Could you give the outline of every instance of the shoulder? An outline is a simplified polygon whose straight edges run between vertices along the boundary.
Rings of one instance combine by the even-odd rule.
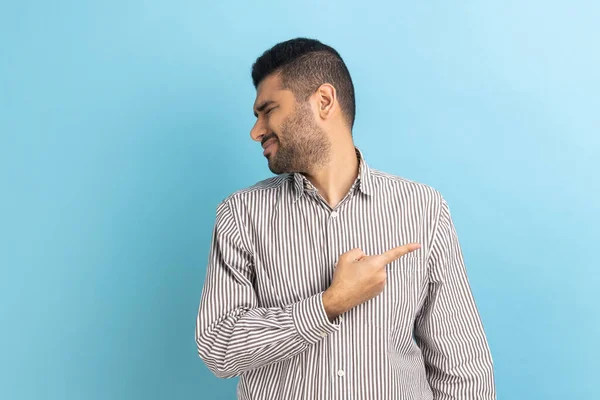
[[[221,201],[218,207],[232,207],[234,208],[239,205],[258,200],[267,200],[278,197],[282,191],[288,189],[292,179],[292,175],[286,173],[259,181],[252,185],[238,190],[230,194]]]
[[[444,201],[442,194],[435,188],[430,185],[414,180],[375,169],[371,169],[371,178],[374,189],[381,194],[390,193],[408,199],[414,200],[420,203],[431,203],[439,205]]]

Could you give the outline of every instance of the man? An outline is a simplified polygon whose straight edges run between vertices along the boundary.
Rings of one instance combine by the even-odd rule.
[[[300,38],[278,44],[257,59],[251,71],[257,94],[253,112],[257,118],[250,137],[261,144],[270,169],[276,176],[229,195],[217,208],[210,255],[196,323],[196,340],[199,355],[216,377],[240,377],[237,389],[238,399],[420,399],[495,399],[493,364],[484,330],[471,292],[460,246],[447,203],[440,193],[429,186],[369,168],[360,150],[354,146],[352,137],[355,109],[353,82],[343,60],[334,49],[315,40]]]

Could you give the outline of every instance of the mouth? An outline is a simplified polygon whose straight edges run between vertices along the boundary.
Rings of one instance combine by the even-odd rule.
[[[262,154],[266,156],[269,151],[271,151],[268,149],[272,148],[275,143],[277,143],[277,140],[275,139],[269,139],[262,146],[264,150]]]

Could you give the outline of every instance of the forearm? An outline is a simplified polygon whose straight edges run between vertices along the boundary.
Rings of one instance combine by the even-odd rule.
[[[196,340],[199,354],[209,368],[216,376],[224,378],[233,377],[248,371],[290,358],[304,351],[331,333],[339,329],[338,324],[332,324],[324,311],[321,292],[306,299],[282,308],[254,308],[248,309],[238,308],[212,321],[205,309],[199,311],[196,330]]]

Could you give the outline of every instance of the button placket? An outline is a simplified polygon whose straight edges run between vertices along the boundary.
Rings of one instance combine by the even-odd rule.
[[[337,322],[341,325],[343,325],[337,335],[331,337],[330,343],[332,350],[331,367],[330,371],[333,387],[333,399],[340,400],[352,399],[352,394],[348,393],[350,383],[347,376],[348,352],[349,350],[347,341],[348,339],[346,329],[346,315],[338,315]],[[330,245],[328,254],[333,264],[338,262],[339,256],[343,250],[342,245],[343,241],[342,236],[344,221],[340,215],[340,208],[339,206],[334,210],[329,209],[327,225],[327,234]]]

